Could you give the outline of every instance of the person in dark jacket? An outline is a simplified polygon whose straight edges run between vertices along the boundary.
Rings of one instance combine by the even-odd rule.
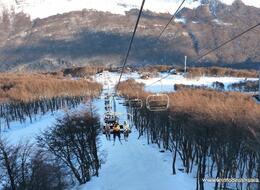
[[[124,132],[124,137],[125,141],[128,141],[129,133],[130,133],[130,129],[128,124],[127,121],[125,121],[123,126]]]
[[[120,130],[120,126],[118,122],[115,122],[114,126],[113,127],[113,131],[114,145],[115,143],[116,138],[117,136],[119,140],[122,145],[121,141],[121,137],[120,132],[121,134]]]
[[[105,133],[107,140],[111,141],[110,140],[110,124],[106,123],[105,128]]]

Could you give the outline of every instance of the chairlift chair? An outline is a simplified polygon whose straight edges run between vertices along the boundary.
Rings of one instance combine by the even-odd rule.
[[[111,104],[110,103],[110,98],[109,97],[105,97],[105,105]]]
[[[169,107],[169,96],[166,94],[156,94],[154,95],[149,95],[146,100],[146,106],[148,110],[153,111],[164,111],[168,109]]]
[[[104,122],[107,123],[113,123],[118,121],[119,119],[116,115],[111,112],[109,112],[105,114]]]
[[[105,105],[109,105],[110,103],[110,101],[109,100],[105,100]]]
[[[131,99],[127,102],[129,102],[129,106],[133,108],[140,109],[143,107],[143,101],[142,100],[138,98],[133,98],[135,99]]]
[[[112,110],[112,106],[110,104],[106,104],[108,105],[105,105],[105,110],[107,111],[111,111]]]
[[[105,124],[108,124],[110,127],[110,132],[114,131],[113,130],[113,126],[115,122],[119,123],[119,115],[123,114],[124,113],[114,112],[106,112],[105,115]],[[120,124],[120,132],[123,133],[125,132],[124,125]],[[103,129],[103,134],[105,134],[106,133],[105,126],[104,124]],[[132,127],[130,127],[128,131],[129,135],[132,131]],[[134,116],[129,113],[127,113],[127,116],[133,117]]]
[[[124,106],[128,106],[126,107],[130,106],[129,103],[130,105],[129,100],[125,100],[122,104]],[[119,102],[119,104],[120,104],[120,103]]]

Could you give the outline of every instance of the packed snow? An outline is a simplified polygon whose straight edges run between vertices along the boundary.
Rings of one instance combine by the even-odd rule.
[[[20,142],[33,141],[37,134],[38,136],[41,131],[42,131],[51,126],[55,123],[56,119],[63,116],[63,114],[61,111],[57,111],[53,114],[49,113],[42,116],[39,115],[39,116],[31,123],[28,117],[25,123],[21,123],[17,121],[13,122],[10,123],[10,129],[9,129],[5,126],[2,125],[2,133],[3,137],[7,139],[10,143],[18,144]]]
[[[68,110],[61,109],[59,110],[53,112],[53,113],[50,111],[43,115],[40,114],[34,117],[32,122],[31,123],[29,118],[26,118],[26,120],[23,124],[18,121],[14,121],[10,122],[10,128],[6,127],[5,121],[0,122],[0,135],[6,139],[11,143],[17,144],[21,142],[25,142],[27,141],[34,142],[37,136],[38,135],[49,127],[53,126],[58,118],[62,118],[66,114]],[[85,109],[86,109],[86,105],[82,104],[70,110],[69,113],[75,112],[79,112]]]
[[[104,135],[100,139],[101,158],[103,162],[101,168],[99,177],[95,177],[88,183],[78,188],[81,190],[145,190],[156,190],[160,189],[167,190],[178,189],[189,190],[193,190],[196,184],[195,174],[187,174],[178,170],[176,175],[172,175],[172,156],[170,152],[160,153],[158,147],[155,145],[148,145],[145,137],[138,138],[139,136],[138,132],[133,128],[128,141],[122,140],[122,145],[117,138],[115,145],[111,139],[111,141],[107,140]],[[105,91],[103,92],[108,94],[113,92],[114,85],[118,82],[119,76],[118,74],[106,72],[96,77],[96,81],[103,82]],[[120,99],[115,99],[116,103],[117,113],[120,113],[120,123],[127,120],[127,112],[125,107],[121,104],[118,103],[124,100]],[[99,99],[94,104],[97,106],[101,119],[105,113],[104,106],[104,99]],[[123,81],[131,77],[137,79],[138,75],[136,73],[132,75],[124,75],[122,79]],[[179,157],[176,163],[176,168],[182,169],[181,159],[180,161]],[[206,184],[205,188],[210,188],[210,184]]]
[[[129,79],[135,79],[137,82],[145,84],[145,90],[151,92],[157,93],[158,92],[174,92],[174,85],[177,84],[200,86],[212,87],[213,83],[216,82],[220,82],[224,84],[224,87],[226,91],[228,86],[229,85],[233,83],[238,83],[246,80],[251,81],[255,81],[259,80],[258,78],[228,77],[211,77],[205,76],[192,78],[188,78],[184,77],[185,76],[181,74],[175,75],[169,75],[165,73],[163,74],[159,74],[159,76],[147,79],[141,79],[139,74],[137,73],[134,73],[130,74],[124,74],[121,81],[123,81]],[[110,73],[106,72],[105,75],[109,75],[110,78],[107,81],[110,81],[112,86],[116,84],[117,83],[119,78],[119,74],[117,73]],[[104,79],[106,81],[104,77],[98,77],[96,78],[97,82],[103,82]],[[161,78],[165,78],[160,81],[154,84],[153,83],[161,79]],[[167,76],[166,78],[163,77]]]
[[[141,0],[105,0],[18,0],[0,0],[0,9],[9,9],[13,8],[17,12],[23,12],[31,16],[32,19],[39,18],[45,18],[54,15],[74,11],[85,9],[90,9],[99,11],[110,12],[116,14],[125,14],[125,12],[131,10],[129,9],[137,8],[139,9],[141,4]],[[177,9],[181,2],[181,0],[150,0],[146,1],[144,9],[159,13],[174,13]],[[197,7],[201,4],[200,1],[187,0],[183,6],[192,9]],[[250,6],[260,7],[260,0],[241,0],[247,5],[252,5]],[[228,4],[232,4],[235,0],[220,0],[224,3]]]
[[[161,81],[154,84],[153,83],[159,80],[167,74],[163,74],[158,77],[149,79],[150,80],[138,79],[135,81],[143,83],[146,85],[145,90],[152,92],[161,92],[159,91],[166,92],[170,92],[174,91],[174,85],[177,84],[189,85],[200,86],[205,86],[211,88],[214,82],[220,82],[224,84],[224,85],[225,90],[229,90],[227,88],[230,84],[234,83],[238,83],[242,81],[248,80],[249,81],[255,81],[259,79],[255,78],[248,78],[228,77],[207,77],[207,76],[192,78],[194,79],[187,78],[182,75],[171,75],[166,78],[161,80]]]

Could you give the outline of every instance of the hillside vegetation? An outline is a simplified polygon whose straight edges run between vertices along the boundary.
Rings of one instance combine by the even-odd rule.
[[[241,128],[245,128],[250,131],[251,131],[254,136],[258,138],[260,137],[260,106],[256,104],[252,97],[248,95],[243,94],[236,92],[220,92],[212,90],[204,89],[186,89],[175,92],[177,93],[168,93],[170,100],[170,107],[168,111],[170,115],[177,116],[182,115],[183,119],[188,122],[186,124],[190,126],[195,125],[195,123],[201,123],[206,124],[213,127],[224,126],[236,126]],[[119,84],[119,89],[120,93],[124,96],[132,98],[135,97],[142,99],[145,103],[146,98],[150,93],[144,91],[144,85],[136,82],[133,80],[128,80]]]
[[[102,89],[102,85],[98,84],[98,83],[87,80],[72,80],[71,78],[67,78],[55,76],[44,74],[30,74],[22,73],[24,74],[14,73],[9,73],[3,74],[3,72],[0,76],[0,102],[11,101],[23,101],[28,102],[34,100],[39,100],[44,98],[63,97],[88,96],[86,97],[94,96],[98,96]]]
[[[227,77],[239,77],[254,78],[258,78],[259,74],[256,70],[247,70],[243,69],[239,70],[229,68],[215,67],[207,67],[205,68],[200,67],[196,68],[189,68],[188,70],[188,74],[190,77],[203,76],[210,76]]]
[[[218,92],[213,90],[191,89],[186,89],[173,93],[169,93],[170,105],[169,109],[161,112],[153,112],[148,110],[145,106],[138,108],[131,106],[127,109],[133,116],[134,123],[139,133],[139,137],[144,135],[148,143],[157,144],[160,149],[168,150],[172,152],[172,173],[178,175],[180,171],[188,174],[192,174],[196,180],[196,190],[206,189],[206,183],[201,179],[210,178],[237,178],[238,176],[242,178],[254,178],[259,179],[260,175],[259,165],[260,157],[259,146],[260,148],[260,107],[250,96],[238,93],[224,92]],[[131,100],[132,97],[137,97],[143,100],[144,104],[148,94],[144,90],[142,84],[139,84],[132,80],[129,80],[121,83],[119,87],[120,93]],[[234,183],[233,185],[238,189],[245,189],[244,187],[251,189],[259,189],[259,184],[255,183]],[[217,182],[212,184],[215,189],[227,189],[232,185],[229,183],[219,183]],[[181,166],[177,163],[181,159]]]

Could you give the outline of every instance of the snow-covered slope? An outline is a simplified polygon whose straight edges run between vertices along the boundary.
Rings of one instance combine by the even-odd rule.
[[[4,9],[10,10],[12,8],[17,12],[23,12],[30,15],[32,19],[39,18],[44,18],[49,16],[72,11],[86,9],[91,9],[119,14],[123,14],[127,11],[134,8],[140,8],[141,0],[95,0],[0,0],[0,11]],[[148,10],[159,13],[173,13],[177,8],[181,2],[181,0],[150,0],[145,3],[145,10]],[[200,4],[200,0],[196,1],[191,0],[187,0],[184,6],[190,8],[197,8]],[[260,7],[260,0],[242,0],[245,4],[253,6]],[[232,4],[234,0],[221,0],[223,3]]]
[[[170,152],[160,153],[158,148],[154,145],[148,145],[145,137],[139,138],[139,133],[133,127],[133,132],[131,133],[128,141],[122,140],[122,145],[118,140],[114,143],[105,139],[104,135],[100,137],[100,157],[103,163],[101,168],[99,177],[95,177],[88,183],[78,188],[76,186],[74,190],[120,190],[156,190],[160,189],[165,190],[170,190],[174,189],[179,190],[191,190],[195,189],[196,183],[195,172],[187,174],[182,171],[183,168],[181,159],[177,156],[176,165],[177,171],[176,175],[172,175],[172,156]],[[51,125],[55,122],[55,118],[63,116],[64,112],[60,110],[53,115],[49,114],[43,116],[32,123],[26,123],[22,126],[15,122],[10,123],[11,129],[4,131],[4,137],[13,143],[17,143],[21,140],[29,140],[34,141],[34,137]],[[197,81],[184,79],[182,76],[175,75],[161,81],[163,85],[168,85],[169,92],[173,83],[194,84],[203,84],[208,85],[215,81],[220,81],[225,83],[236,82],[243,79],[241,78],[231,78],[204,77]],[[98,82],[103,83],[104,87],[104,93],[111,93],[119,78],[119,73],[102,72],[104,73],[97,75],[93,78]],[[127,112],[126,107],[119,103],[124,99],[116,99],[117,114],[120,114],[120,124],[127,120]],[[139,79],[140,76],[136,73],[129,74],[124,74],[121,81],[132,78],[140,82],[144,82],[146,86],[159,79],[157,78],[146,80]],[[100,117],[102,122],[105,112],[104,105],[104,98],[94,100],[94,104]],[[205,189],[209,190],[213,189],[213,183],[205,183]],[[153,89],[147,89],[153,91],[160,91],[161,87],[155,85]],[[84,105],[81,106],[71,111],[78,111],[84,109]]]
[[[245,5],[252,6],[260,8],[260,1],[258,0],[242,0],[242,1]],[[235,0],[219,0],[219,1],[228,5],[232,5],[232,2],[233,4]]]
[[[123,14],[127,11],[134,8],[139,8],[141,1],[139,0],[106,0],[47,0],[0,0],[0,7],[8,9],[12,7],[18,12],[22,11],[30,15],[32,19],[37,18],[37,17],[42,18],[61,13],[85,9],[92,9],[100,11],[109,12],[117,14]],[[179,0],[151,0],[146,2],[145,7],[146,10],[150,10],[154,12],[173,12],[177,7],[179,3]],[[197,7],[200,3],[188,0],[185,6],[191,8]]]
[[[178,189],[189,190],[193,190],[196,182],[194,179],[195,174],[186,174],[178,170],[176,175],[172,175],[172,156],[170,152],[160,153],[156,145],[148,145],[145,137],[139,138],[139,133],[133,128],[128,141],[123,140],[121,145],[117,138],[114,145],[112,138],[110,142],[103,136],[100,137],[100,159],[104,162],[101,168],[99,177],[95,177],[88,183],[77,189],[82,190],[156,190],[161,189],[166,190]],[[118,80],[120,74],[112,73],[104,73],[94,78],[98,81],[104,83],[104,93],[110,93]],[[126,108],[118,103],[124,101],[121,99],[116,100],[117,113],[121,113],[120,118],[120,122],[127,121],[127,112]],[[94,102],[94,104],[98,109],[98,113],[102,119],[105,113],[104,106],[104,99],[99,99]],[[139,77],[136,73],[131,75],[123,75],[122,81],[130,77],[137,78]],[[181,160],[178,157],[176,166],[182,168]],[[207,186],[208,190],[210,187],[208,184]]]

